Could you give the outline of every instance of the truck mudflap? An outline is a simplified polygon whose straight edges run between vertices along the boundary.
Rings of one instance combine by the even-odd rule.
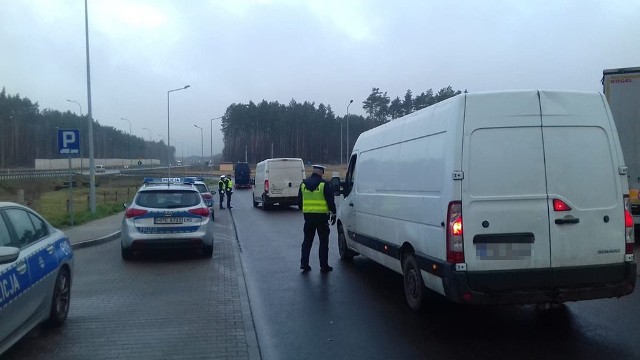
[[[555,269],[557,273],[552,270],[530,270],[525,272],[521,271],[517,273],[506,271],[484,272],[473,272],[455,271],[455,265],[443,267],[443,284],[446,297],[454,302],[468,304],[506,304],[521,305],[545,303],[559,303],[604,298],[621,297],[631,294],[635,288],[637,265],[634,261],[619,264],[593,267],[584,267]],[[548,284],[542,283],[540,279],[554,278],[561,274],[560,286],[554,286],[553,282]],[[528,278],[538,282],[533,287],[521,282],[519,288],[513,285],[521,280]],[[589,278],[593,273],[595,269],[606,272],[609,276],[601,276],[597,279]],[[482,277],[482,282],[478,283],[478,276]],[[483,285],[473,287],[472,283]],[[566,280],[574,279],[573,283]]]

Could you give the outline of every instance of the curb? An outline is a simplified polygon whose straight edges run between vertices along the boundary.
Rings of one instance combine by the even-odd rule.
[[[262,359],[256,331],[253,320],[253,315],[248,294],[247,286],[244,277],[244,267],[240,255],[242,248],[238,236],[232,210],[229,210],[229,214],[231,219],[231,225],[233,228],[233,234],[235,237],[237,249],[234,253],[236,264],[240,270],[237,275],[238,284],[240,289],[240,299],[245,330],[245,336],[247,343],[249,359],[252,360],[258,360]]]
[[[75,250],[75,249],[79,249],[98,245],[114,240],[120,237],[121,232],[120,230],[113,233],[103,237],[95,239],[82,241],[75,243],[71,244],[71,248]]]

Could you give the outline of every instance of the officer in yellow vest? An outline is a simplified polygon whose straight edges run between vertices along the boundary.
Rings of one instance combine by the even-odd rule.
[[[328,246],[330,230],[328,222],[331,221],[331,225],[334,225],[336,221],[336,208],[333,195],[330,184],[323,180],[324,167],[319,165],[313,165],[313,172],[300,186],[298,195],[300,207],[304,215],[304,239],[301,249],[301,264],[300,268],[305,272],[310,271],[309,261],[309,257],[316,231],[319,238],[319,255],[320,269],[323,274],[334,270],[328,263]]]
[[[231,202],[231,198],[233,191],[233,182],[230,174],[228,174],[225,179],[225,189],[227,200],[227,207],[228,209],[232,209]]]
[[[223,205],[224,203],[224,197],[226,190],[226,179],[225,175],[221,175],[220,178],[218,185],[219,187],[219,195],[220,199],[219,208],[221,209],[225,209]]]

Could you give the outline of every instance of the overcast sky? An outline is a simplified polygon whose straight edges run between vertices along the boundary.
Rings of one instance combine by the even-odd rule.
[[[222,116],[229,104],[264,100],[286,103],[293,99],[330,105],[338,117],[344,115],[349,99],[355,100],[349,112],[363,114],[362,103],[375,86],[394,98],[411,89],[414,94],[451,85],[454,89],[472,92],[512,89],[547,89],[601,91],[602,69],[640,66],[640,0],[501,1],[310,0],[88,0],[93,119],[129,132],[129,124],[119,118],[130,119],[134,135],[158,141],[167,134],[167,91],[189,84],[189,89],[171,93],[171,137],[179,155],[201,154],[200,133],[193,125],[204,127],[204,154],[210,154],[211,118]],[[81,102],[83,113],[87,112],[84,5],[82,0],[0,0],[0,84],[10,95],[20,94],[46,108],[79,113],[78,106],[65,99]],[[219,119],[213,122],[213,154],[223,149]]]

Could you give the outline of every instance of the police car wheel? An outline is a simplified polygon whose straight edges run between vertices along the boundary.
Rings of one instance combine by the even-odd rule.
[[[133,251],[130,249],[126,248],[122,247],[124,248],[121,248],[121,255],[123,260],[132,260],[133,258]]]
[[[408,255],[405,260],[403,265],[404,283],[404,290],[407,302],[410,308],[415,311],[419,310],[423,303],[425,296],[425,288],[420,270],[414,256],[412,255]]]
[[[70,283],[71,277],[68,269],[65,267],[59,270],[55,283],[53,293],[50,314],[47,322],[49,326],[57,327],[61,326],[65,321],[69,312],[70,298]]]
[[[203,251],[203,257],[208,258],[212,258],[213,254],[213,246],[204,246]]]

